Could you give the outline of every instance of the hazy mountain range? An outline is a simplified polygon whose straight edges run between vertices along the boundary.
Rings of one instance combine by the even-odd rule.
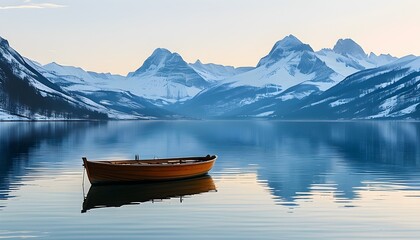
[[[65,66],[54,63],[43,65],[23,57],[11,47],[5,39],[0,38],[0,120],[106,119],[167,119],[190,118],[261,118],[284,119],[380,119],[388,118],[420,119],[420,57],[410,56],[399,58],[383,54],[378,55],[365,53],[361,46],[350,39],[339,39],[333,48],[314,51],[309,44],[303,43],[293,35],[289,35],[276,43],[268,54],[260,59],[255,67],[241,67],[237,68],[215,64],[203,64],[198,60],[194,63],[188,63],[177,53],[173,53],[166,49],[158,48],[144,62],[142,66],[125,76],[87,71],[79,67]]]

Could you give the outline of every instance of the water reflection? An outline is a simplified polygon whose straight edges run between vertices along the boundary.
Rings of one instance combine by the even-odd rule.
[[[300,239],[321,238],[400,238],[411,237],[418,240],[420,219],[420,123],[412,122],[287,122],[265,121],[112,121],[101,123],[0,123],[0,207],[0,238],[9,238],[16,235],[23,237],[27,235],[56,239],[75,238],[123,239],[154,238],[208,238],[212,239],[241,238],[255,239],[266,238],[277,239],[281,236]],[[217,154],[218,159],[205,184],[195,183],[163,187],[147,185],[101,186],[90,189],[82,208],[89,214],[80,214],[82,201],[81,186],[83,169],[81,160],[83,156],[94,159],[129,159],[138,154],[143,158]],[[194,195],[180,205],[175,196]],[[159,205],[144,201],[167,199]],[[215,189],[217,184],[217,193],[197,194]],[[98,210],[89,209],[108,206],[114,207]],[[141,206],[126,206],[142,202]]]
[[[352,206],[351,202],[360,198],[360,191],[368,189],[391,191],[404,189],[409,190],[416,190],[420,181],[418,174],[420,155],[420,148],[419,144],[420,128],[419,123],[383,122],[322,122],[318,123],[284,123],[274,134],[278,133],[277,142],[271,145],[277,148],[277,154],[273,157],[273,161],[266,161],[259,163],[263,166],[259,172],[260,178],[266,179],[277,203],[288,206],[297,206],[301,200],[313,199],[314,195],[330,194],[334,196],[335,202],[342,203],[346,206]]]
[[[208,175],[205,176],[183,180],[151,183],[125,184],[113,185],[92,185],[89,190],[87,195],[83,202],[82,209],[82,213],[94,208],[115,207],[120,207],[124,205],[140,204],[141,203],[150,201],[155,202],[165,199],[180,197],[180,202],[182,202],[182,197],[194,195],[216,190],[216,187],[212,178]]]
[[[219,172],[225,169],[247,169],[250,165],[255,166],[258,180],[265,182],[276,203],[288,206],[298,206],[300,202],[311,199],[318,194],[331,194],[337,203],[344,203],[350,205],[351,201],[361,199],[361,190],[383,189],[387,191],[418,190],[420,163],[420,123],[414,122],[288,122],[266,121],[130,121],[124,122],[92,123],[0,123],[0,199],[7,199],[13,196],[11,192],[19,188],[24,180],[42,177],[48,169],[58,174],[62,171],[81,169],[80,160],[82,156],[98,159],[111,159],[132,158],[134,154],[139,154],[144,158],[215,154],[220,156],[213,170]]]
[[[67,136],[71,134],[75,134],[85,128],[94,126],[100,123],[95,123],[73,124],[64,122],[58,123],[37,123],[25,122],[21,123],[15,122],[0,122],[0,200],[4,200],[11,197],[10,192],[19,188],[25,176],[36,174],[36,168],[31,167],[39,163],[34,155],[44,146],[47,145],[50,151],[56,147],[62,145]],[[61,159],[52,159],[48,156],[44,156],[42,161],[46,162],[51,161],[58,161]],[[1,209],[1,201],[0,206]]]

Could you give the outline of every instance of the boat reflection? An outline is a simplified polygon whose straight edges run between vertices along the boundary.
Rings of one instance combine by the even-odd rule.
[[[129,184],[107,185],[92,185],[89,190],[83,202],[82,209],[82,213],[95,208],[118,207],[125,205],[139,204],[143,202],[154,201],[179,197],[182,203],[182,196],[194,195],[211,191],[215,191],[216,187],[213,180],[210,175],[205,175],[205,176],[183,180],[162,182]]]

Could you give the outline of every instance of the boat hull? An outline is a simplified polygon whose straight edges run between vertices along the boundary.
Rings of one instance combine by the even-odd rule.
[[[85,158],[83,158],[85,168],[89,179],[92,184],[96,184],[120,182],[139,182],[162,181],[190,178],[207,174],[213,166],[217,156],[209,156],[207,157],[176,158],[166,159],[140,160],[112,161],[89,161]],[[186,162],[194,160],[198,158],[197,162]],[[180,163],[173,163],[177,161]]]

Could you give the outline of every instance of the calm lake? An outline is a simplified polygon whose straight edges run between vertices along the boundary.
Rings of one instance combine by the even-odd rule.
[[[107,122],[66,122],[36,123],[0,122],[0,238],[85,239],[307,239],[369,238],[384,239],[420,238],[420,123],[379,121],[367,122],[302,122],[256,121],[113,121]],[[91,187],[86,177],[83,184],[83,170],[81,157],[85,156],[92,160],[107,159],[133,159],[136,153],[141,158],[218,155],[218,159],[209,176],[168,183]]]

